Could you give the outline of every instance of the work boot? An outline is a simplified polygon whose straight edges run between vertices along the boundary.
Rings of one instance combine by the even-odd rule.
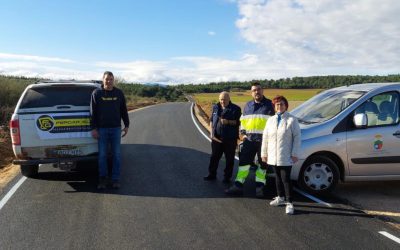
[[[100,177],[98,182],[97,189],[102,190],[106,189],[107,181],[108,180],[104,177]]]
[[[232,185],[230,188],[225,190],[225,193],[228,195],[242,195],[243,193],[243,187],[239,187],[236,185]]]
[[[119,189],[120,188],[120,184],[118,180],[113,180],[112,183],[112,188],[115,189]]]
[[[226,177],[225,176],[222,182],[225,184],[229,184],[231,182],[230,178]]]
[[[216,176],[214,175],[210,175],[210,174],[207,176],[203,177],[203,180],[207,181],[211,181],[216,180]]]
[[[256,197],[259,198],[264,198],[264,187],[262,186],[258,187],[256,187]]]

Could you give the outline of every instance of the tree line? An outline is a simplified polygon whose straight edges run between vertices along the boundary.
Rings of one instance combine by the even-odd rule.
[[[176,87],[186,93],[216,93],[224,91],[244,91],[250,88],[252,82],[259,82],[265,88],[290,89],[312,89],[316,88],[325,89],[342,86],[355,84],[377,82],[400,82],[400,74],[393,74],[395,75],[379,76],[357,75],[348,75],[340,76],[342,75],[319,76],[285,78],[283,78],[276,80],[270,79],[246,81],[214,82],[206,84],[186,84],[176,85]]]
[[[346,85],[374,82],[400,82],[400,74],[392,74],[394,75],[380,76],[356,75],[338,76],[340,75],[283,78],[276,80],[270,79],[246,81],[215,82],[203,84],[157,85],[159,84],[152,85],[129,83],[120,78],[116,77],[116,84],[124,92],[128,99],[138,97],[148,97],[168,101],[181,101],[185,100],[184,95],[191,93],[217,93],[223,91],[244,91],[249,89],[252,82],[256,81],[261,83],[264,88],[305,89],[310,88],[317,88],[326,89]],[[39,78],[35,78],[8,76],[0,75],[0,125],[5,122],[15,106],[23,90],[30,84],[42,80]]]
[[[163,99],[166,101],[179,101],[184,100],[185,93],[217,93],[223,91],[243,91],[248,90],[252,82],[259,81],[264,88],[303,89],[317,88],[326,89],[346,85],[374,82],[400,82],[400,74],[383,76],[352,75],[342,76],[337,75],[325,76],[297,77],[289,78],[283,78],[276,80],[270,79],[246,81],[215,82],[203,84],[157,85],[150,85],[134,83],[129,83],[117,77],[116,78],[116,85],[124,92],[126,96],[153,97],[159,99]],[[0,107],[6,107],[15,106],[22,92],[28,84],[36,82],[42,79],[37,78],[17,77],[0,75]]]

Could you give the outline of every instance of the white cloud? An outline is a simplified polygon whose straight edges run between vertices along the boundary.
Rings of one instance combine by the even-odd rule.
[[[130,82],[164,82],[173,84],[178,83],[203,83],[236,80],[246,80],[253,79],[276,78],[280,72],[275,68],[267,68],[261,64],[258,56],[253,54],[246,54],[236,60],[230,60],[222,58],[200,57],[187,56],[183,57],[176,57],[161,61],[146,61],[142,60],[138,61],[122,62],[107,61],[75,63],[69,60],[60,59],[60,62],[40,61],[35,60],[41,56],[32,56],[21,58],[17,55],[0,58],[0,74],[21,76],[51,78],[49,79],[100,79],[102,74],[106,70],[111,70],[116,75]],[[275,72],[271,75],[267,72]],[[65,61],[69,63],[60,63]]]
[[[0,74],[17,76],[36,77],[55,79],[97,79],[95,72],[88,70],[82,70],[85,66],[84,64],[78,63],[72,60],[68,59],[53,57],[46,57],[31,55],[10,54],[0,53]]]
[[[74,63],[74,61],[68,59],[64,59],[55,57],[45,57],[28,55],[14,54],[4,53],[0,53],[0,60],[3,59],[9,59],[25,61],[45,62],[49,62],[68,63]]]
[[[236,24],[245,40],[257,46],[259,56],[264,59],[262,63],[268,65],[273,64],[285,70],[287,76],[321,74],[377,74],[398,73],[400,69],[400,44],[397,40],[400,36],[400,1],[394,0],[355,0],[351,1],[339,0],[324,0],[320,1],[308,0],[247,0],[238,2],[240,17]]]
[[[400,0],[319,0],[223,0],[236,3],[241,17],[235,22],[243,40],[254,47],[238,58],[231,59],[212,57],[194,57],[190,55],[168,58],[161,61],[135,60],[124,62],[109,61],[89,62],[79,62],[64,58],[0,53],[0,73],[11,75],[38,76],[56,79],[64,78],[87,79],[99,79],[105,70],[111,70],[117,75],[130,82],[200,83],[236,80],[266,79],[298,76],[339,74],[391,74],[400,72],[400,14]],[[215,31],[209,31],[208,36],[216,35]],[[238,55],[235,50],[231,55]]]

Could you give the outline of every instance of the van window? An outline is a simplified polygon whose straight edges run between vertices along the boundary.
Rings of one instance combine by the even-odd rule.
[[[395,124],[399,123],[399,94],[396,92],[386,92],[388,93],[383,93],[375,96],[369,99],[365,102],[359,107],[355,110],[355,114],[363,113],[366,114],[368,122],[366,126],[370,127]]]
[[[318,123],[326,121],[332,118],[352,104],[355,101],[366,93],[361,91],[337,90],[327,90],[310,99],[294,109],[290,113],[297,117],[301,123]]]
[[[23,99],[21,103],[20,108],[29,108],[48,107],[52,107],[58,105],[88,106],[90,105],[91,94],[96,87],[90,86],[79,86],[75,85],[67,86],[66,85],[60,86],[48,85],[50,86],[36,87],[32,88],[28,90]]]

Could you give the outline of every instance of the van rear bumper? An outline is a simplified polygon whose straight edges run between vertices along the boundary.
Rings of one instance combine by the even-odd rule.
[[[58,163],[69,162],[88,161],[98,160],[98,155],[91,155],[89,156],[70,157],[66,158],[53,158],[37,159],[33,159],[23,160],[21,159],[13,160],[13,164],[16,165],[32,165],[41,164]]]

